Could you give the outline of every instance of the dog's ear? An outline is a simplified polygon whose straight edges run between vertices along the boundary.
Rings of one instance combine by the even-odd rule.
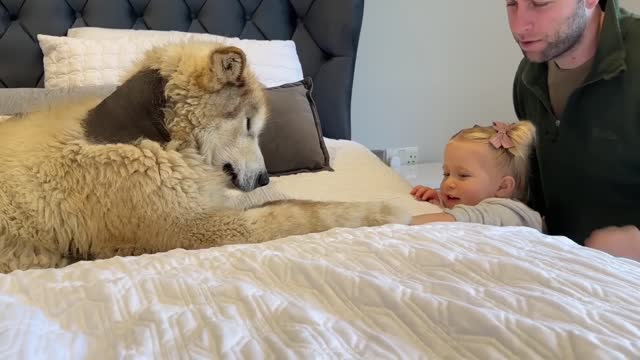
[[[84,121],[85,137],[95,143],[131,143],[141,138],[145,138],[163,143],[170,142],[170,135],[165,126],[163,109],[166,103],[164,92],[166,81],[157,70],[148,69],[136,73],[93,109],[89,111]]]
[[[210,59],[210,64],[211,70],[215,77],[222,83],[231,83],[238,84],[242,82],[242,77],[246,67],[246,55],[241,49],[231,46],[216,49],[211,52]]]

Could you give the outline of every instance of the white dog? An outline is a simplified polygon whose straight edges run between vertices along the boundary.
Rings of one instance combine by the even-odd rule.
[[[240,49],[210,44],[190,43],[172,45],[150,51],[123,84],[109,97],[60,107],[0,122],[0,272],[37,267],[59,267],[76,260],[159,252],[176,248],[195,249],[229,244],[262,242],[290,235],[324,231],[334,227],[354,227],[409,222],[408,214],[390,205],[379,203],[325,203],[289,200],[272,202],[248,209],[232,209],[226,190],[232,187],[248,192],[270,182],[257,141],[267,115],[264,91],[247,65],[244,53]]]

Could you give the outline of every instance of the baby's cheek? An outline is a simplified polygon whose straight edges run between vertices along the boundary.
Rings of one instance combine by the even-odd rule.
[[[466,197],[462,199],[466,205],[474,206],[481,202],[485,197],[481,194],[476,191],[477,192],[468,192]]]

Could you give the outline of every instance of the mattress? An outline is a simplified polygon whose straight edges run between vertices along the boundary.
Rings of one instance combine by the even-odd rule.
[[[79,263],[57,270],[33,270],[0,276],[0,357],[15,359],[92,359],[271,358],[399,358],[560,359],[635,358],[640,352],[640,313],[636,310],[640,292],[640,264],[615,258],[577,245],[567,239],[542,235],[533,229],[445,223],[416,226],[391,225],[358,229],[335,229],[324,233],[290,237],[256,245],[239,245],[195,251],[175,250],[166,253]]]

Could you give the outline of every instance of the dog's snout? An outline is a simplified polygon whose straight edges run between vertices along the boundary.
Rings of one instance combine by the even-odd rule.
[[[262,172],[256,179],[256,187],[260,187],[268,185],[270,181],[269,177],[267,172]]]

